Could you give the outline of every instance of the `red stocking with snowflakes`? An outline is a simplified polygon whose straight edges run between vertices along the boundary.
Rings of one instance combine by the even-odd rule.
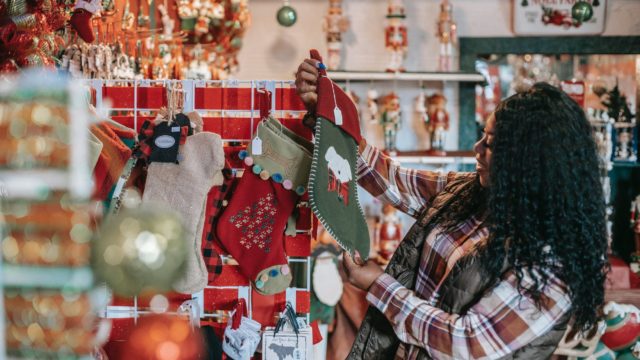
[[[252,281],[257,291],[267,295],[281,292],[287,288],[292,278],[284,250],[284,232],[288,218],[292,213],[299,196],[305,192],[308,180],[311,158],[311,144],[292,133],[273,119],[267,119],[260,124],[256,135],[248,149],[240,154],[245,164],[245,171],[229,203],[216,224],[216,232],[220,241],[227,251],[238,261],[241,272]]]

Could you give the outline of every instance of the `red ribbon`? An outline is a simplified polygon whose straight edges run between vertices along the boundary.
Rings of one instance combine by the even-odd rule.
[[[232,329],[236,330],[237,329],[238,329],[241,323],[242,318],[247,311],[246,304],[246,302],[244,298],[239,298],[237,303],[235,307],[235,311],[232,318]]]

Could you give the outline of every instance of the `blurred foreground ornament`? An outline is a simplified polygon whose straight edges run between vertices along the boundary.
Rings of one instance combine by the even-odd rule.
[[[97,277],[105,281],[115,294],[123,296],[133,296],[145,291],[169,291],[174,281],[182,276],[187,249],[185,247],[184,230],[178,215],[172,212],[143,207],[135,210],[123,210],[118,215],[108,219],[102,226],[92,251],[92,264]]]
[[[200,359],[200,354],[203,353],[203,346],[202,339],[199,332],[194,332],[186,318],[166,315],[153,315],[140,318],[137,325],[132,331],[123,352],[139,359],[156,360],[195,360]]]
[[[283,6],[278,10],[277,15],[277,20],[280,25],[287,27],[289,27],[295,24],[297,20],[297,14],[294,8],[289,5],[289,1],[285,0]]]

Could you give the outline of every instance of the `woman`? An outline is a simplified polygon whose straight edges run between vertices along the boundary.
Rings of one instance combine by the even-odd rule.
[[[598,321],[598,310],[603,303],[607,245],[603,196],[598,174],[598,161],[590,127],[581,108],[563,92],[545,83],[537,83],[530,90],[505,99],[488,119],[482,138],[473,146],[477,161],[476,172],[443,174],[403,168],[364,141],[360,145],[359,184],[383,202],[389,203],[417,219],[384,272],[373,261],[363,262],[345,255],[344,266],[351,283],[366,291],[370,307],[350,354],[349,359],[498,358],[542,359],[551,356],[569,323],[576,329],[589,329]],[[312,114],[316,103],[317,60],[306,59],[300,66],[296,75],[297,90]]]

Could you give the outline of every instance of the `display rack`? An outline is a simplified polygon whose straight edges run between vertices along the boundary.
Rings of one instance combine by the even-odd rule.
[[[154,118],[154,112],[167,105],[167,88],[180,88],[183,96],[183,111],[198,111],[202,117],[204,130],[219,134],[226,145],[246,146],[252,137],[260,119],[257,90],[266,89],[272,93],[271,114],[294,131],[310,139],[312,134],[299,120],[305,112],[305,107],[297,95],[292,81],[270,81],[266,80],[242,81],[227,81],[167,80],[113,81],[93,80],[88,82],[95,92],[95,105],[100,113],[111,112],[112,119],[137,131],[146,119]],[[227,312],[232,310],[239,298],[245,299],[248,306],[248,316],[267,326],[275,326],[275,316],[284,309],[287,302],[291,303],[298,313],[308,315],[310,311],[310,245],[314,220],[308,219],[309,227],[298,231],[296,236],[285,236],[285,248],[290,264],[302,263],[306,265],[304,287],[290,287],[285,292],[271,296],[260,295],[253,288],[249,280],[241,276],[237,265],[226,264],[230,257],[223,254],[222,273],[202,291],[191,295],[191,299],[196,299],[200,307],[202,321],[220,317],[220,311]],[[145,311],[138,298],[120,299],[117,304],[107,307],[101,314],[107,318],[137,317]],[[309,207],[303,198],[298,207]],[[266,314],[264,309],[272,309]]]
[[[334,81],[419,81],[466,82],[481,83],[486,81],[483,75],[479,73],[451,72],[396,72],[398,73],[386,72],[358,71],[330,71],[326,74]]]

